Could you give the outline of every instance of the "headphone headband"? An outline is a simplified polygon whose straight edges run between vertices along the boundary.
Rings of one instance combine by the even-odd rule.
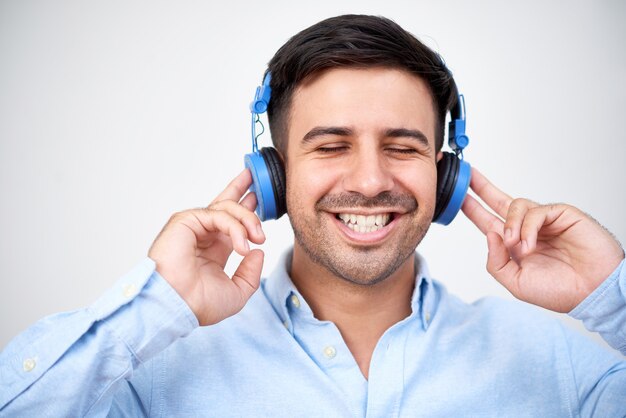
[[[270,85],[271,79],[271,73],[268,71],[264,77],[262,86],[258,86],[256,89],[255,96],[249,107],[251,112],[251,123],[252,145],[253,152],[257,152],[258,150],[257,138],[265,131],[263,125],[259,119],[259,114],[266,112],[268,107],[271,96],[271,89]],[[256,129],[256,123],[257,121],[262,125],[263,129],[257,136]]]
[[[465,133],[466,117],[465,104],[463,95],[459,94],[456,103],[450,111],[451,116],[451,120],[449,124],[449,128],[448,143],[451,149],[458,155],[460,154],[462,159],[462,151],[469,143],[469,139]]]
[[[262,86],[258,86],[256,90],[255,96],[253,100],[250,105],[250,111],[254,114],[259,114],[263,113],[267,110],[269,103],[271,95],[271,89],[270,85],[271,79],[271,74],[268,70],[263,80]]]

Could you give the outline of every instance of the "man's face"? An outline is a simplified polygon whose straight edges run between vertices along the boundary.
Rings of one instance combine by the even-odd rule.
[[[410,257],[428,229],[434,212],[436,181],[436,163],[434,143],[435,115],[431,95],[426,84],[419,78],[405,71],[386,68],[355,69],[339,68],[324,72],[296,90],[291,105],[286,163],[287,201],[288,212],[296,239],[296,250],[301,250],[315,263],[324,267],[337,276],[358,284],[374,284],[388,277]]]

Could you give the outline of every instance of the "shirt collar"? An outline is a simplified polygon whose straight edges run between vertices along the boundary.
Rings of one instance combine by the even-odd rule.
[[[275,310],[286,325],[290,322],[290,305],[296,300],[299,305],[299,311],[313,316],[311,309],[293,283],[288,273],[291,269],[293,248],[288,248],[281,256],[273,272],[263,282],[262,289]],[[411,300],[412,313],[409,318],[418,316],[425,331],[433,319],[436,308],[436,299],[435,290],[425,259],[417,252],[415,258],[415,288]]]

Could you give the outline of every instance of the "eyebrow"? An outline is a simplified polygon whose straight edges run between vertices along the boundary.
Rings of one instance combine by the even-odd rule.
[[[349,136],[353,134],[353,130],[349,128],[345,127],[327,127],[319,126],[315,127],[305,134],[302,140],[303,143],[307,143],[311,142],[316,138],[322,136],[330,135],[341,136]]]
[[[315,127],[305,134],[302,140],[303,143],[309,143],[315,140],[317,137],[329,135],[342,136],[349,136],[353,134],[353,130],[347,127],[319,126]],[[426,147],[431,147],[427,137],[419,129],[395,128],[390,128],[385,131],[384,136],[388,138],[395,138],[404,137],[411,138],[416,140]]]
[[[411,138],[416,140],[426,147],[431,147],[427,137],[421,131],[416,129],[397,128],[388,129],[385,133],[385,137],[406,137]]]

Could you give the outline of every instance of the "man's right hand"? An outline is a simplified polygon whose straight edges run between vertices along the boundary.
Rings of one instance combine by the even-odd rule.
[[[253,211],[256,206],[256,197],[252,192],[243,197],[253,181],[249,169],[244,169],[207,208],[194,209],[174,214],[154,242],[147,255],[156,262],[156,270],[178,293],[193,311],[201,326],[214,324],[240,311],[251,296],[259,287],[264,255],[260,249],[250,250],[248,241],[261,245],[265,240],[260,221]],[[225,265],[233,249],[244,257],[231,279],[224,271]]]

